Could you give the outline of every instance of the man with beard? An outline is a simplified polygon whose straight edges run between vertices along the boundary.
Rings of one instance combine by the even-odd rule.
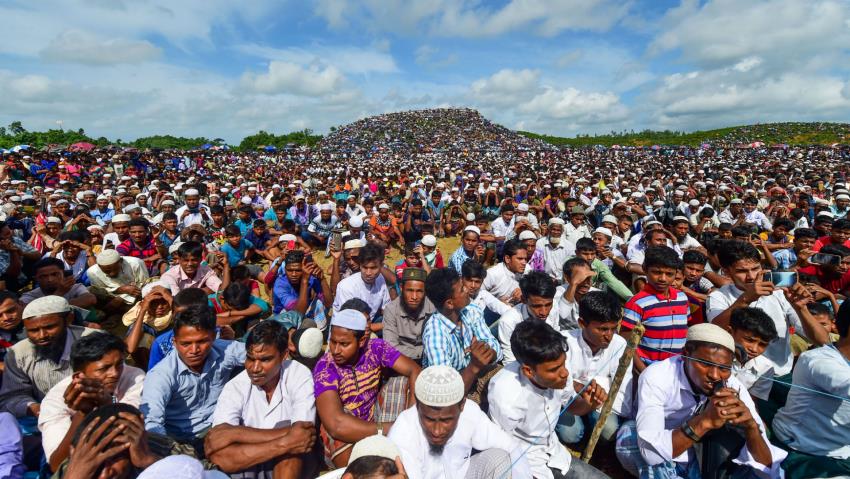
[[[485,478],[504,477],[532,478],[522,447],[484,414],[475,402],[466,399],[464,381],[456,370],[449,366],[431,366],[422,371],[417,380],[415,389],[416,405],[401,413],[389,433],[389,439],[398,446],[405,471],[411,479]]]
[[[59,296],[47,296],[33,301],[24,309],[22,317],[27,339],[20,341],[9,349],[6,356],[2,387],[0,387],[0,407],[19,418],[27,416],[39,417],[41,401],[50,389],[64,378],[70,376],[72,372],[70,354],[73,344],[82,337],[98,331],[91,329],[69,325],[73,318],[73,314],[67,300]]]
[[[627,421],[618,433],[616,450],[619,460],[627,470],[641,477],[698,477],[723,473],[725,477],[772,477],[780,477],[780,464],[788,453],[771,445],[766,436],[766,427],[757,412],[749,392],[731,373],[736,346],[731,334],[715,324],[704,323],[692,326],[688,331],[683,355],[672,357],[649,365],[640,376],[637,391],[637,422]],[[725,448],[732,443],[739,444],[739,451],[728,453]],[[701,445],[702,461],[693,447]],[[723,456],[716,464],[712,456]],[[724,450],[715,450],[718,445]]]
[[[197,224],[204,225],[211,223],[211,217],[208,206],[200,204],[200,194],[198,190],[194,188],[186,189],[184,196],[186,203],[175,211],[181,226],[185,228],[191,225]]]
[[[21,300],[25,305],[38,298],[51,295],[63,296],[71,305],[86,309],[93,307],[97,302],[96,296],[88,291],[86,287],[76,282],[71,274],[66,276],[63,261],[57,258],[46,257],[40,260],[34,265],[34,277],[39,286],[21,296]]]
[[[212,462],[232,477],[261,479],[274,477],[297,478],[304,472],[304,455],[311,451],[316,439],[315,422],[316,413],[311,371],[298,362],[286,359],[288,332],[282,324],[275,321],[262,321],[248,333],[245,346],[246,352],[245,370],[224,385],[212,418],[212,428],[205,440],[205,452]]]
[[[88,413],[99,407],[118,402],[138,407],[141,400],[141,390],[145,373],[140,369],[123,364],[126,349],[123,341],[118,337],[108,334],[95,334],[80,338],[71,348],[70,360],[74,373],[61,381],[49,390],[42,402],[41,414],[38,419],[38,427],[42,434],[42,445],[52,470],[57,470],[59,465],[67,458],[70,452],[70,444],[74,433]],[[151,462],[156,459],[151,456],[147,458]]]

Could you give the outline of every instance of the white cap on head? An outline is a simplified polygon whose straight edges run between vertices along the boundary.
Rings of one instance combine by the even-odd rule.
[[[97,230],[103,231],[103,227],[99,225],[95,224],[89,226],[85,229],[90,232]]]
[[[561,225],[561,226],[565,225],[565,221],[561,218],[557,217],[553,217],[548,221],[548,225],[550,226],[555,225]]]
[[[711,343],[724,347],[734,353],[735,351],[735,343],[733,337],[726,330],[719,326],[711,323],[702,323],[690,327],[687,331],[687,341],[695,341]]]
[[[60,218],[52,216],[51,216],[46,219],[47,224],[48,223],[53,223],[62,224],[62,220]]]
[[[128,222],[132,219],[131,218],[128,214],[125,214],[121,213],[123,214],[117,214],[113,216],[112,221],[113,225],[115,223],[124,222]]]
[[[246,196],[241,198],[240,202],[247,205],[250,205],[252,202],[251,198]]]
[[[352,228],[361,228],[363,225],[363,221],[362,217],[358,216],[354,216],[349,219],[349,226]]]
[[[192,188],[185,190],[185,196],[197,196],[199,195],[199,191],[196,189]]]
[[[334,208],[332,204],[326,203],[324,203],[319,206],[319,211],[333,211]]]
[[[296,235],[292,234],[283,234],[279,237],[278,241],[280,242],[297,241]]]
[[[333,314],[331,321],[331,326],[337,326],[356,331],[365,331],[366,327],[366,319],[363,313],[353,309],[345,309]]]
[[[106,249],[97,255],[96,259],[96,263],[101,266],[108,266],[117,263],[121,258],[120,254],[116,250],[112,249]]]
[[[605,227],[597,227],[594,231],[594,233],[599,233],[611,238],[613,237],[611,230]]]
[[[401,456],[399,449],[389,438],[380,434],[376,434],[362,439],[356,443],[352,448],[348,464],[352,464],[356,460],[365,456],[377,456],[392,460]]]
[[[323,341],[323,336],[321,331],[317,328],[308,328],[303,330],[298,342],[298,352],[303,357],[312,359],[317,357],[322,353]]]
[[[174,206],[177,204],[172,200],[165,200],[160,203],[160,206]]]
[[[520,233],[518,237],[520,241],[530,240],[536,240],[537,238],[536,234],[532,231],[528,230],[525,230]]]
[[[459,403],[465,398],[465,389],[462,377],[454,368],[444,365],[438,365],[434,366],[430,366],[421,371],[415,383],[415,395],[417,400],[422,404],[433,407],[442,407],[451,406]]]
[[[466,221],[468,221],[470,222],[475,220],[475,214],[470,212],[471,213],[467,213],[466,217]]]
[[[61,296],[49,295],[34,300],[25,307],[22,315],[22,319],[26,319],[55,314],[62,314],[70,311],[70,306],[67,300]]]
[[[361,248],[365,246],[365,242],[361,239],[353,239],[345,242],[343,248],[345,250],[349,250],[354,249]]]
[[[477,226],[473,225],[469,225],[464,228],[464,233],[468,231],[471,231],[475,233],[480,236],[481,232],[479,228]]]
[[[689,201],[688,204],[693,207],[697,207],[700,205],[699,200],[695,199],[693,199]]]
[[[521,203],[516,207],[517,211],[526,212],[530,211],[529,210],[529,205],[525,203]]]
[[[435,247],[437,243],[437,238],[433,235],[429,234],[422,236],[421,242],[424,246],[431,247]]]
[[[389,210],[390,208],[390,206],[386,203],[380,203],[378,207],[379,210],[385,210],[383,209]]]
[[[836,196],[836,200],[846,200],[850,201],[850,195],[842,193],[843,194],[839,194]]]

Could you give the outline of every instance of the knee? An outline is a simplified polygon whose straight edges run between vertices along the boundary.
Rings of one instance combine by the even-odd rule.
[[[556,433],[560,441],[565,444],[574,444],[580,442],[584,435],[584,426],[580,417],[575,416],[568,414],[564,414],[557,423],[556,428]]]

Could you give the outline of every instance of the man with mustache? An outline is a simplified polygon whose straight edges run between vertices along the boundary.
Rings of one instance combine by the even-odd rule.
[[[125,343],[119,338],[110,334],[95,334],[80,338],[71,348],[70,360],[74,373],[51,388],[42,402],[41,414],[38,419],[38,427],[42,434],[42,446],[52,469],[57,470],[59,466],[68,456],[73,435],[88,413],[98,408],[118,401],[138,408],[140,402],[144,373],[141,369],[123,364],[126,351]],[[153,456],[145,454],[146,461],[154,462]]]
[[[50,389],[63,379],[71,375],[72,371],[70,356],[72,345],[82,337],[97,331],[92,329],[75,326],[70,326],[73,316],[69,303],[61,296],[46,296],[30,302],[23,311],[22,317],[27,339],[20,341],[9,349],[5,358],[5,369],[0,395],[0,407],[19,418],[27,416],[39,417],[41,401]]]

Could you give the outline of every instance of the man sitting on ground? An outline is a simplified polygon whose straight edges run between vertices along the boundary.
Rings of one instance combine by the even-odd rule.
[[[498,325],[498,336],[503,355],[503,364],[507,365],[515,361],[514,355],[511,350],[510,338],[516,326],[521,322],[527,320],[540,320],[544,321],[555,329],[560,331],[558,312],[557,308],[552,307],[556,291],[556,283],[543,271],[533,271],[523,277],[520,281],[520,287],[522,291],[522,302],[501,316]]]

